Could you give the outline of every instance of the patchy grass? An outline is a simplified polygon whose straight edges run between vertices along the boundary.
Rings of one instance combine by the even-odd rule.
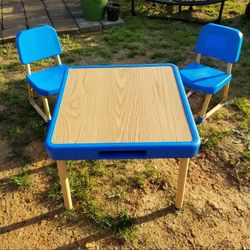
[[[50,186],[48,190],[48,197],[54,202],[58,201],[62,202],[62,197],[61,188],[59,180],[59,178],[56,166],[54,165],[49,167],[46,170],[47,175],[49,179]]]
[[[79,162],[68,161],[69,173],[69,178],[71,185],[71,193],[74,201],[76,212],[72,214],[71,212],[65,214],[64,218],[67,221],[76,220],[83,216],[93,221],[98,225],[112,231],[118,240],[122,242],[127,241],[131,241],[132,239],[134,223],[134,219],[126,208],[120,208],[120,206],[125,199],[125,191],[118,187],[110,196],[98,198],[97,193],[102,193],[103,179],[107,178],[110,174],[109,171],[104,171],[103,167],[108,164],[103,161],[77,161]],[[60,190],[60,185],[56,167],[55,166],[47,168],[47,173],[50,179],[51,184],[48,193],[48,197],[54,202],[62,202],[62,196]],[[112,206],[105,209],[101,206],[100,206],[106,198],[110,204],[114,204],[112,210]],[[121,160],[121,164],[125,164],[126,160]]]
[[[218,130],[214,128],[211,128],[207,129],[203,124],[202,128],[201,125],[198,130],[201,138],[201,149],[202,151],[206,151],[206,149],[210,149],[214,148],[226,137],[232,134],[232,132],[231,130],[227,130],[223,131],[224,130]]]
[[[244,151],[241,156],[231,160],[230,161],[229,163],[231,168],[230,171],[231,176],[235,179],[240,186],[243,186],[250,187],[250,151],[248,150],[246,151]]]
[[[69,179],[71,187],[71,192],[74,203],[75,213],[65,214],[64,219],[67,221],[76,220],[84,216],[103,228],[107,229],[113,232],[116,238],[120,242],[129,242],[133,241],[135,225],[135,220],[133,215],[128,209],[127,203],[129,195],[134,189],[142,190],[147,187],[154,186],[157,188],[162,184],[162,174],[158,173],[156,169],[150,165],[151,161],[143,161],[142,163],[145,167],[140,173],[134,168],[134,164],[129,160],[99,161],[91,161],[68,161],[67,163],[69,170]],[[48,197],[54,202],[62,202],[62,196],[60,190],[59,180],[56,167],[52,166],[47,169],[47,173],[50,185],[48,192]],[[110,177],[114,178],[112,183]]]
[[[167,17],[168,16],[176,17],[196,21],[203,21],[208,22],[215,21],[218,17],[220,6],[220,4],[193,7],[193,11],[190,11],[188,6],[186,7],[182,7],[182,11],[180,13],[178,6],[167,6],[160,4],[153,5],[151,2],[146,3],[146,1],[141,0],[136,2],[136,7],[137,13],[144,15]],[[223,15],[224,18],[230,19],[242,14],[244,11],[245,5],[247,1],[243,0],[236,1],[230,0],[225,3]]]
[[[31,177],[29,173],[24,169],[20,171],[17,175],[11,176],[9,180],[10,184],[19,189],[26,189],[30,187],[32,183],[31,181]]]
[[[135,175],[135,176],[130,177],[129,181],[131,186],[135,188],[143,188],[146,183],[146,180],[144,176],[139,175]]]
[[[232,100],[231,104],[236,108],[239,113],[239,116],[236,117],[241,117],[250,119],[250,102],[247,98],[243,98],[243,97],[241,98],[236,98]]]

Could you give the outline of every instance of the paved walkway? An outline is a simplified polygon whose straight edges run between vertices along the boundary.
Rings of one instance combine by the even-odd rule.
[[[7,42],[14,41],[17,32],[21,30],[33,27],[39,25],[48,24],[54,26],[59,33],[82,33],[96,31],[104,29],[114,25],[118,25],[124,22],[120,19],[116,22],[110,22],[106,20],[100,21],[88,21],[83,18],[83,14],[80,5],[80,0],[0,0],[0,42]]]

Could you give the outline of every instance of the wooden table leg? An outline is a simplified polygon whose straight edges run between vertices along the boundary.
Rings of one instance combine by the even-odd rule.
[[[69,182],[67,174],[67,170],[66,168],[65,161],[59,160],[58,159],[57,164],[58,172],[60,180],[61,187],[63,195],[64,203],[65,207],[70,210],[71,209],[73,208],[71,196]]]
[[[189,161],[191,159],[187,158],[183,158],[185,159],[180,159],[179,173],[178,176],[177,189],[176,200],[175,205],[177,209],[181,209],[183,204],[184,195],[185,191],[185,186],[188,169]]]

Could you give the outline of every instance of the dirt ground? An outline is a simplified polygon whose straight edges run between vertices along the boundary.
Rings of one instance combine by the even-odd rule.
[[[0,249],[144,249],[241,249],[250,249],[250,197],[249,188],[239,186],[229,172],[230,168],[228,161],[243,152],[243,144],[232,144],[232,137],[226,137],[222,144],[217,146],[215,150],[209,149],[204,152],[200,152],[198,156],[191,161],[187,182],[184,208],[180,211],[174,210],[174,203],[178,166],[177,160],[153,160],[153,166],[168,180],[164,185],[157,188],[148,186],[143,190],[133,189],[124,203],[132,211],[135,218],[135,228],[133,240],[125,243],[118,242],[112,233],[104,229],[87,219],[83,218],[69,222],[64,218],[65,212],[61,203],[53,203],[48,197],[48,178],[45,171],[48,166],[55,165],[47,156],[42,141],[37,141],[28,145],[25,149],[32,159],[29,171],[32,176],[32,188],[21,190],[13,188],[9,183],[9,177],[17,173],[19,162],[11,160],[11,151],[7,141],[1,141],[0,146],[1,157],[0,162],[1,167],[0,176],[0,226]],[[134,160],[130,167],[143,167],[141,160]]]

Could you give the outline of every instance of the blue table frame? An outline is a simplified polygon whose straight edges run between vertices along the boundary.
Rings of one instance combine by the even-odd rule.
[[[53,116],[47,136],[45,146],[48,153],[51,158],[57,161],[58,171],[63,194],[64,202],[66,208],[71,209],[73,208],[65,163],[64,160],[107,159],[118,159],[153,158],[181,158],[178,179],[176,201],[175,205],[179,209],[182,207],[184,195],[186,178],[188,169],[189,159],[197,154],[200,146],[200,140],[188,101],[187,100],[185,92],[178,69],[174,64],[136,64],[134,65],[104,65],[78,66],[70,67],[66,70],[63,83],[58,97]],[[67,85],[69,72],[74,69],[84,70],[93,69],[99,70],[102,69],[124,69],[129,68],[150,70],[150,67],[153,68],[161,67],[172,68],[179,94],[192,139],[189,141],[181,141],[139,142],[114,142],[78,143],[57,143],[53,142],[53,136],[57,129],[57,124],[60,114],[60,109],[65,93],[65,89]]]

